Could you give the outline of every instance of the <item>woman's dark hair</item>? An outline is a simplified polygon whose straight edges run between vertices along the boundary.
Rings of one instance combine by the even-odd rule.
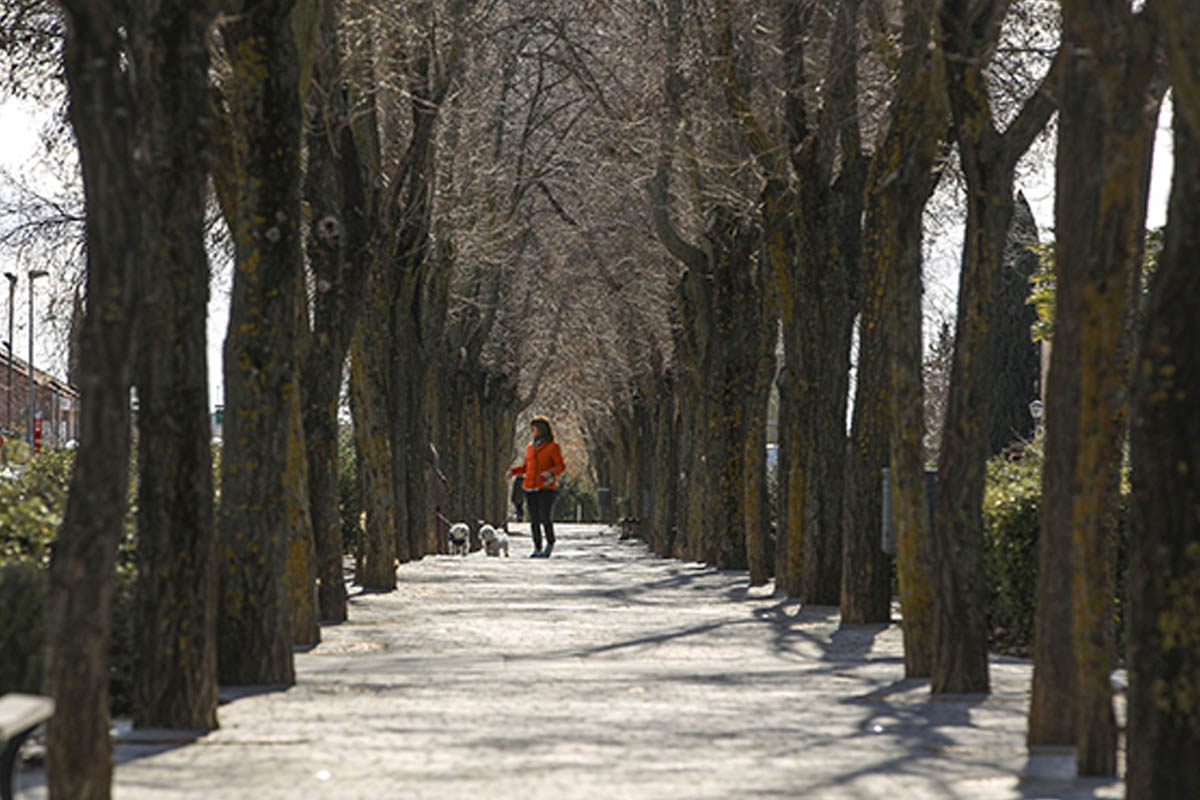
[[[530,424],[538,430],[535,438],[544,441],[553,441],[553,433],[549,421],[542,417],[536,417],[531,420]]]

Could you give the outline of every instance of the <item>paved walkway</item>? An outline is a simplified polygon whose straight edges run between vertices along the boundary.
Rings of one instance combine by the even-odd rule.
[[[349,623],[324,627],[322,645],[297,656],[297,685],[281,692],[229,691],[219,712],[221,728],[195,740],[162,731],[120,733],[114,795],[117,800],[208,798],[578,798],[1122,798],[1121,782],[1059,779],[1020,780],[1028,758],[1024,739],[1031,669],[1027,661],[994,657],[991,667],[992,693],[986,697],[932,699],[925,681],[903,680],[901,633],[897,626],[840,626],[836,608],[803,608],[748,585],[745,575],[661,559],[597,526],[562,525],[554,558],[530,561],[528,536],[515,535],[512,558],[437,556],[400,568],[398,592],[352,596]],[[23,798],[44,797],[37,774],[27,776]],[[1048,775],[1072,761],[1050,757]]]

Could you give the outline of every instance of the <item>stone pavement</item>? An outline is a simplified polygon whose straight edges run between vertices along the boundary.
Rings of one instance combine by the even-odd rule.
[[[904,680],[899,626],[840,626],[836,607],[804,607],[772,595],[771,587],[749,588],[746,576],[661,558],[599,526],[560,525],[557,552],[549,560],[530,560],[527,528],[515,525],[512,558],[435,556],[400,567],[396,593],[352,595],[349,623],[324,627],[320,646],[297,655],[297,684],[285,691],[226,690],[218,730],[196,737],[168,731],[119,731],[114,789],[116,800],[207,798],[590,798],[1093,798],[1122,798],[1122,782],[1074,779],[1069,756],[1045,756],[1040,779],[1020,778],[1029,758],[1024,742],[1031,672],[1028,661],[994,657],[989,696],[932,698],[926,681]],[[39,774],[23,775],[24,799],[45,797]]]

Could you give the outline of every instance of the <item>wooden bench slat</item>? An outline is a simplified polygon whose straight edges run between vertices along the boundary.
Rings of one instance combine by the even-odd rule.
[[[0,697],[0,744],[53,716],[55,706],[54,700],[48,697],[16,693],[9,693]]]

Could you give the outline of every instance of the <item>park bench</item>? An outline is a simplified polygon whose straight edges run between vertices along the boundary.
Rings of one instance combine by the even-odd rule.
[[[47,697],[17,693],[9,693],[0,697],[0,744],[3,748],[3,753],[0,757],[0,799],[11,800],[14,796],[15,769],[22,743],[35,728],[54,714],[54,701]]]

